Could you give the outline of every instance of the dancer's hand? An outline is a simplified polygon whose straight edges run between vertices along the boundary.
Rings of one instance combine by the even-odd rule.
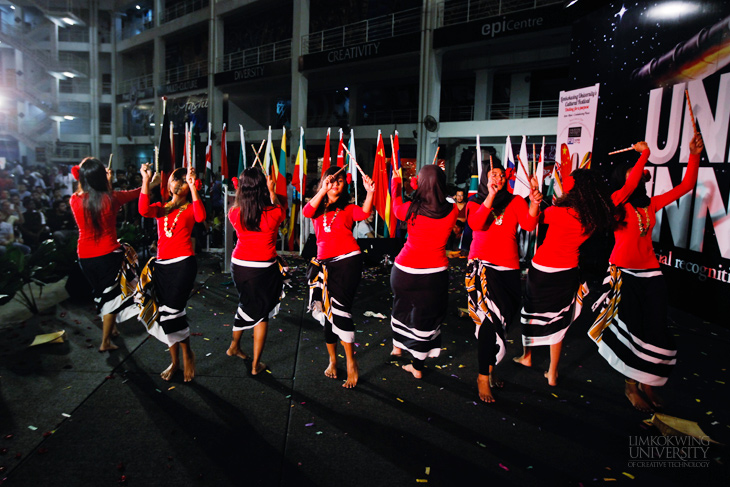
[[[530,201],[538,206],[540,204],[543,198],[543,195],[540,190],[538,181],[536,175],[533,175],[529,180],[530,185],[531,189],[529,196]]]
[[[145,163],[141,165],[140,169],[140,173],[142,177],[143,181],[149,181],[152,177],[152,173],[151,164],[149,163]]]
[[[691,154],[700,154],[704,148],[704,143],[701,135],[698,131],[694,136],[689,145]]]
[[[375,187],[374,183],[371,178],[366,175],[363,175],[362,180],[363,178],[363,184],[365,188],[368,193],[374,193],[375,189]]]
[[[636,143],[633,145],[634,150],[641,153],[645,150],[649,149],[648,145],[645,141],[641,141]]]

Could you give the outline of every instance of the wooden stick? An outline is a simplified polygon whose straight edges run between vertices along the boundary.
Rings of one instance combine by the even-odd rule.
[[[108,169],[112,169],[111,168],[113,153],[110,153],[110,154],[107,167]]]
[[[689,112],[691,119],[694,132],[695,136],[698,132],[694,115],[693,116],[693,111],[692,106],[689,95],[687,89],[685,89],[685,93],[688,106]]]
[[[518,163],[518,164],[522,169],[524,173],[528,180],[530,179],[530,177],[519,155],[516,155],[516,156]],[[528,184],[527,187],[530,187]]]
[[[159,149],[156,145],[154,148],[154,153],[155,171],[156,173],[159,172]]]
[[[493,169],[493,159],[491,153],[490,156],[490,173]]]
[[[355,158],[350,154],[347,148],[343,146],[343,148],[352,161],[355,165],[358,170],[363,177],[367,177],[366,176],[364,172],[357,162]]]
[[[401,172],[399,167],[397,167],[397,154],[395,153],[394,146],[394,141],[392,133],[390,136],[392,159],[393,170],[392,171],[394,175],[395,175],[397,171],[398,177],[401,177]]]
[[[252,143],[251,146],[256,157],[252,167],[256,165],[256,162],[258,162],[263,172],[265,170],[259,156],[259,155],[266,141],[267,140],[263,139],[261,144],[258,150],[258,152],[255,147]]]
[[[533,175],[537,166],[536,150],[536,146],[533,142],[533,158],[532,162],[530,166],[530,175]]]
[[[329,176],[328,175],[328,179],[330,178],[334,178],[342,172],[345,168],[344,164],[338,171],[333,174]]]
[[[436,164],[437,162],[437,158],[440,147],[438,145],[436,150],[432,164]]]
[[[612,152],[608,153],[608,155],[613,155],[619,153],[626,152],[632,150],[634,150],[634,147],[632,146],[626,148],[617,150]]]

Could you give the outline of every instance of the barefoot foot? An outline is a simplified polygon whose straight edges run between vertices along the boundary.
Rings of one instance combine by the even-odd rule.
[[[504,382],[497,377],[493,373],[488,376],[489,378],[489,383],[490,387],[499,389],[503,388],[504,384]]]
[[[556,371],[554,374],[549,371],[545,371],[547,372],[544,372],[544,377],[548,379],[548,384],[551,386],[555,386],[557,385],[557,381],[558,375]]]
[[[347,368],[347,379],[343,385],[344,388],[353,388],[356,386],[359,377],[358,372],[358,368],[357,361],[353,359],[348,363]]]
[[[513,360],[515,363],[528,367],[532,367],[531,356],[527,356],[523,355],[522,356],[514,357]]]
[[[262,362],[260,362],[256,364],[252,364],[251,376],[252,375],[256,375],[266,370],[266,365]]]
[[[337,374],[336,363],[331,361],[330,362],[324,373],[326,377],[330,378],[335,379],[337,378]]]
[[[179,367],[177,363],[171,363],[160,375],[162,379],[166,381],[170,381],[175,372],[177,371]]]
[[[249,358],[239,347],[234,344],[232,344],[226,352],[227,355],[231,357],[237,357],[246,360]]]
[[[480,374],[479,373],[477,381],[478,391],[480,400],[487,403],[491,403],[495,402],[495,398],[492,394],[490,382],[492,377]]]
[[[118,346],[115,345],[109,341],[110,342],[102,343],[99,348],[99,352],[103,352],[117,350]]]
[[[645,413],[649,413],[654,412],[652,408],[644,399],[639,392],[638,388],[636,383],[631,383],[627,382],[625,386],[625,394],[628,399],[634,407],[636,409],[640,411]]]
[[[411,364],[406,364],[408,365],[403,365],[402,367],[405,371],[409,372],[417,379],[421,379],[423,375],[422,371],[418,370]]]
[[[183,355],[184,362],[183,366],[184,370],[184,382],[191,382],[195,375],[195,357],[194,353],[190,350],[189,356]]]
[[[390,354],[391,357],[394,358],[398,358],[402,357],[402,349],[401,349],[397,347],[393,346],[393,348]]]
[[[645,394],[647,398],[656,409],[662,409],[664,406],[664,402],[662,398],[656,393],[652,386],[647,385],[642,383],[638,383],[638,389]]]

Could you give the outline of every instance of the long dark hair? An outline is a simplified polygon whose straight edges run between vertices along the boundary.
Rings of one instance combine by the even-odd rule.
[[[241,227],[250,231],[261,231],[260,226],[262,214],[265,208],[272,205],[266,182],[266,179],[262,171],[256,167],[252,167],[244,170],[240,175],[238,186],[236,193],[234,207],[239,208]]]
[[[422,167],[418,175],[418,189],[414,192],[411,204],[406,215],[405,221],[410,222],[415,220],[416,215],[423,215],[432,218],[438,219],[443,218],[449,214],[453,209],[454,205],[446,200],[446,179],[444,171],[436,165],[430,164]]]
[[[337,179],[341,178],[345,180],[345,187],[335,202],[331,203],[328,203],[328,196],[325,197],[316,210],[312,218],[316,218],[325,213],[326,210],[344,209],[349,203],[346,179],[344,172],[338,174]],[[320,190],[326,178],[339,172],[341,168],[337,166],[330,166],[322,175],[318,188]]]
[[[576,169],[571,175],[574,181],[574,186],[556,202],[554,206],[572,208],[578,215],[579,220],[584,229],[584,235],[589,235],[597,231],[605,231],[613,228],[615,224],[615,213],[616,209],[611,199],[606,180],[596,170],[582,169]]]
[[[112,193],[107,176],[106,168],[98,159],[91,157],[86,157],[80,162],[79,177],[79,186],[86,195],[82,200],[82,204],[84,211],[84,217],[86,224],[91,226],[94,237],[97,237],[103,233],[104,228],[102,224],[101,216],[103,212],[111,203],[112,197]]]
[[[623,202],[616,207],[616,218],[618,227],[624,227],[626,224],[626,212],[625,203],[629,203],[635,208],[642,208],[646,207],[650,204],[651,200],[647,193],[646,187],[646,183],[651,181],[651,175],[646,170],[641,178],[637,187],[625,202]],[[627,178],[627,172],[633,168],[633,163],[627,162],[614,169],[611,180],[614,191],[621,189],[625,183]]]

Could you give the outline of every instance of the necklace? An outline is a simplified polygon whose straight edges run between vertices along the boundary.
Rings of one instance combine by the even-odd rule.
[[[166,205],[165,210],[166,208],[166,213],[164,219],[164,232],[167,237],[170,238],[172,237],[174,228],[175,228],[178,221],[180,215],[189,205],[189,203],[186,203],[178,208],[178,212],[174,218],[172,226],[168,230],[168,215],[175,209]]]
[[[635,209],[635,212],[638,220],[638,224],[641,238],[647,235],[650,222],[648,210],[648,206],[644,208]],[[645,221],[642,221],[642,218],[639,212],[639,209],[644,211],[645,217]]]
[[[496,210],[493,210],[494,219],[496,225],[500,225],[501,226],[503,222],[503,218],[506,211],[506,208],[499,213],[498,214]]]
[[[330,221],[328,225],[327,219],[327,215],[326,210],[325,208],[325,213],[323,213],[323,226],[324,230],[327,234],[331,232],[331,226],[332,224],[335,220],[340,211],[338,207],[335,211],[331,221]]]

